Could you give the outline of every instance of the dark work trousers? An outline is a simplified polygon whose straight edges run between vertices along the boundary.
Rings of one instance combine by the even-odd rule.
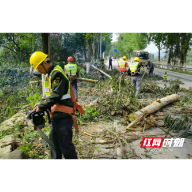
[[[149,72],[149,74],[153,74],[154,68],[152,68]]]
[[[111,68],[112,70],[112,62],[110,63],[109,61],[109,70]]]
[[[99,72],[99,81],[105,80],[104,74],[103,74]]]
[[[72,86],[72,87],[76,100],[78,99],[77,90],[77,79],[74,79],[71,84]]]
[[[53,143],[55,147],[55,152],[52,148],[51,151],[51,158],[54,159],[62,159],[62,153],[64,157],[66,159],[77,159],[77,156],[74,145],[73,146],[72,139],[73,134],[72,129],[72,123],[73,125],[72,117],[66,117],[68,118],[58,119],[51,119],[51,126],[50,139]]]

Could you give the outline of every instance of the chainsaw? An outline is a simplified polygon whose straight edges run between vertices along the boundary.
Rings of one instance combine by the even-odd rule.
[[[31,122],[32,122],[34,126],[34,130],[36,130],[43,139],[48,143],[51,148],[55,150],[55,147],[51,140],[45,135],[41,129],[45,127],[46,127],[45,125],[45,121],[44,117],[46,113],[48,117],[48,120],[49,124],[47,126],[50,125],[51,121],[50,117],[49,112],[48,110],[44,111],[41,111],[37,112],[34,110],[32,111],[30,111],[26,112],[26,115],[24,119],[27,120],[25,121],[31,120]]]

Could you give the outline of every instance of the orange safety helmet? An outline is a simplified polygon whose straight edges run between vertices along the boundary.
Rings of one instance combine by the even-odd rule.
[[[71,61],[73,61],[73,57],[69,56],[71,57],[68,57],[67,61],[73,62]]]

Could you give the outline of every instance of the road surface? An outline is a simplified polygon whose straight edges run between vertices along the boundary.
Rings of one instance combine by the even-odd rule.
[[[167,74],[167,80],[175,80],[177,79],[183,82],[185,84],[180,85],[186,88],[188,88],[192,87],[192,75],[189,75],[187,74],[174,72],[163,69],[155,68],[154,70],[154,74],[157,74],[162,76],[163,77],[166,70]],[[113,59],[112,64],[113,67],[117,69],[118,69],[118,60]],[[107,67],[109,66],[109,62],[107,61],[106,65]]]

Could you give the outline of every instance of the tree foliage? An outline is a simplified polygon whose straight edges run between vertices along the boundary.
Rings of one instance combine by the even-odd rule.
[[[147,36],[145,34],[139,33],[121,33],[118,38],[118,42],[116,44],[116,48],[118,49],[119,55],[123,56],[124,55],[130,57],[134,49],[135,50],[141,50],[145,48],[146,48],[148,41]]]
[[[168,57],[168,64],[169,64],[173,63],[174,65],[180,62],[180,66],[183,66],[186,61],[186,57],[191,45],[192,45],[192,34],[190,33],[149,33],[148,36],[149,40],[153,42],[158,47],[159,51],[159,62],[160,60],[160,50],[163,48],[167,50],[165,51],[169,54]]]
[[[33,52],[36,50],[40,50],[42,45],[41,41],[41,37],[40,34],[36,33],[1,33],[0,36],[0,46],[2,49],[0,53],[0,56],[1,62],[6,61],[8,60],[10,64],[11,63],[18,64],[22,62],[29,62],[29,58],[32,52]]]
[[[100,58],[100,33],[50,33],[50,56],[52,61],[61,62],[67,62],[67,57],[72,56],[75,60],[82,61],[87,61],[89,62]],[[30,55],[35,51],[42,51],[42,37],[40,33],[0,33],[0,62],[2,63],[15,64],[19,65],[22,63],[26,63],[28,66]],[[102,43],[101,52],[109,51],[111,44],[112,33],[102,33],[102,40],[101,38]]]

